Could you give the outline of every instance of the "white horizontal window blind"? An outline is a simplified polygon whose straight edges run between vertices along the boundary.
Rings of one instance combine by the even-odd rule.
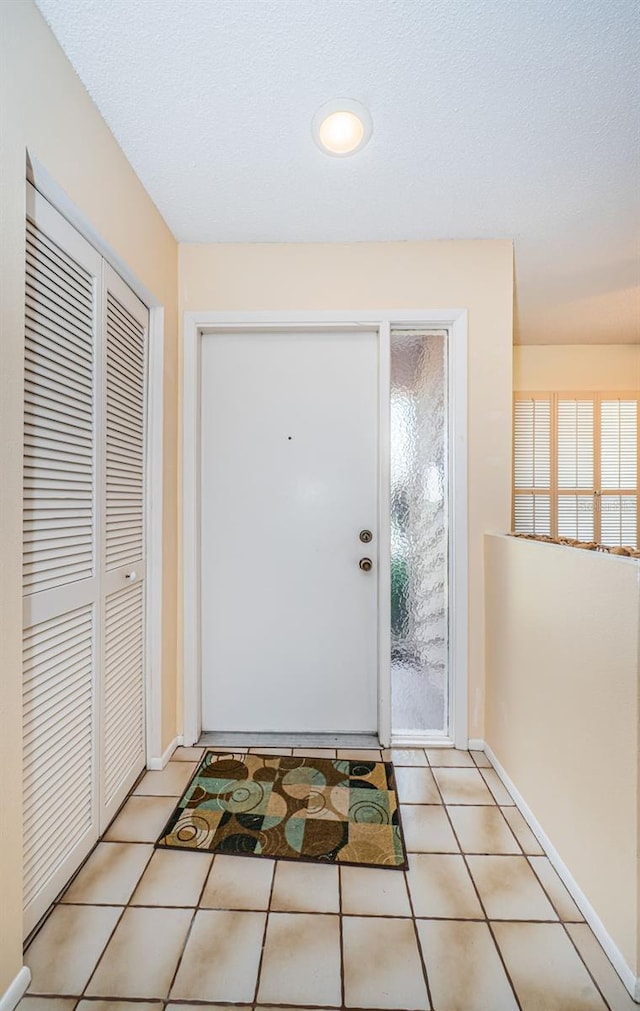
[[[638,400],[629,398],[603,399],[600,404],[600,448],[601,470],[600,506],[601,516],[601,542],[607,545],[621,545],[637,546],[638,514]]]
[[[558,395],[555,402],[557,441],[557,503],[555,511],[557,535],[583,541],[593,541],[595,532],[594,523],[594,500],[595,496],[594,469],[595,450],[594,435],[595,399],[591,397],[575,398]]]
[[[514,399],[513,520],[514,532],[548,534],[613,546],[638,547],[638,394],[560,393],[520,393]]]
[[[514,521],[516,529],[526,533],[549,534],[551,521],[551,398],[547,395],[534,395],[516,401],[514,407]]]
[[[586,489],[592,492],[594,481],[594,400],[578,400],[558,398],[557,403],[557,489]]]

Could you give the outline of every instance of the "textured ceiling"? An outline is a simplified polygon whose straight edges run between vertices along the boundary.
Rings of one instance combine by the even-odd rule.
[[[177,238],[187,242],[284,242],[507,237],[515,240],[518,339],[527,343],[626,343],[639,341],[638,261],[640,156],[639,9],[636,0],[137,0],[36,0],[39,7],[132,164]],[[321,103],[338,96],[354,97],[369,106],[374,122],[373,139],[361,153],[349,159],[329,159],[312,143],[310,119]]]

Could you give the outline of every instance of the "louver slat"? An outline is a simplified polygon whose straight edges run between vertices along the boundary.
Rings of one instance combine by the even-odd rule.
[[[25,360],[24,505],[23,593],[29,594],[60,587],[92,575],[94,568],[93,525],[94,453],[93,424],[93,343],[95,308],[93,276],[28,221],[26,277],[27,295],[27,351]]]

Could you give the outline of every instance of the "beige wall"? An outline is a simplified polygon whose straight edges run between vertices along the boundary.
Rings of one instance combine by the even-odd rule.
[[[0,996],[22,966],[21,893],[21,482],[25,176],[27,146],[107,242],[166,307],[164,544],[166,555],[163,600],[163,736],[165,744],[175,735],[176,548],[177,244],[131,168],[31,0],[4,0],[0,5],[0,138],[0,235],[2,367],[0,371],[0,463],[1,485],[0,542],[0,646],[2,653],[2,687],[0,701]]]
[[[542,346],[520,345],[514,347],[514,391],[521,391],[624,391],[640,388],[640,343],[625,345],[546,345]]]
[[[487,679],[485,739],[544,830],[635,975],[640,975],[639,924],[639,797],[638,744],[639,724],[640,564],[630,559],[500,536],[486,536]]]
[[[511,458],[512,328],[512,244],[508,241],[358,243],[354,244],[210,245],[180,245],[180,297],[182,310],[277,310],[469,309],[469,583],[470,737],[483,737],[484,707],[483,533],[487,530],[506,530],[510,524]]]

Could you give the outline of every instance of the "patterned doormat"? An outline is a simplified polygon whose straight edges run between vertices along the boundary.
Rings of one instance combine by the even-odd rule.
[[[401,826],[392,764],[384,762],[212,752],[207,751],[155,846],[284,859],[403,869],[408,866]]]

